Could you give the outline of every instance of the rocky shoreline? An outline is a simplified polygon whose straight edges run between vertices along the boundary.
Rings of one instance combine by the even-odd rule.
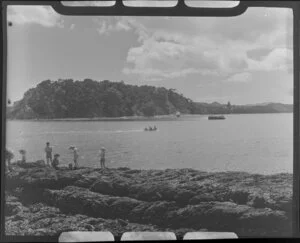
[[[107,169],[81,168],[77,170],[70,170],[63,168],[56,170],[44,166],[38,163],[27,163],[23,165],[12,165],[13,171],[6,174],[5,209],[5,234],[11,236],[21,236],[25,235],[36,236],[56,236],[65,231],[111,231],[115,236],[127,231],[174,231],[178,236],[190,231],[228,231],[235,232],[239,237],[290,236],[292,228],[292,174],[259,175],[240,172],[229,172],[211,173],[189,169],[145,170],[137,170],[126,168]]]

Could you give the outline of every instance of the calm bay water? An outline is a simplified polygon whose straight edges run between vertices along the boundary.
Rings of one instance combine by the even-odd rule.
[[[267,174],[285,172],[292,172],[293,158],[293,114],[245,114],[241,115],[227,115],[227,120],[209,120],[203,115],[184,116],[177,119],[167,121],[163,120],[151,121],[7,121],[7,147],[13,149],[17,159],[19,158],[18,149],[27,149],[27,161],[34,161],[45,158],[44,151],[45,144],[48,140],[53,148],[53,152],[61,154],[60,161],[62,165],[72,162],[72,155],[68,148],[72,145],[77,146],[80,154],[80,164],[86,166],[99,167],[98,151],[103,145],[106,149],[107,167],[114,167],[126,166],[131,168],[152,169],[181,168],[191,168],[206,171],[244,171],[254,173]],[[145,132],[143,128],[150,125],[159,127],[157,132]]]

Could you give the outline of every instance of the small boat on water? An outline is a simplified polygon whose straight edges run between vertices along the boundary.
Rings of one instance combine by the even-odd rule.
[[[155,125],[152,129],[152,127],[146,128],[148,127],[144,128],[144,131],[156,131],[157,129]]]
[[[208,120],[222,120],[226,119],[225,116],[221,115],[210,115],[209,117],[208,115]]]

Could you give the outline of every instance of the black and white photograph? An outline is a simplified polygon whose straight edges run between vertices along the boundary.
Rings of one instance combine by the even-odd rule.
[[[232,238],[261,237],[292,237],[293,168],[293,109],[294,105],[293,9],[273,7],[248,7],[245,12],[237,16],[223,17],[169,16],[87,16],[59,14],[52,6],[38,5],[7,5],[7,53],[5,161],[5,236],[58,236],[64,232],[103,231],[119,237],[125,232],[170,232],[166,239],[191,232],[210,238],[219,232]],[[112,1],[64,1],[64,6],[110,6]],[[129,6],[147,4],[165,7],[176,5],[176,1],[122,1]],[[185,1],[186,5],[197,8],[197,2],[202,2],[201,6],[214,7],[217,1]],[[220,1],[223,8],[236,6],[236,1]]]

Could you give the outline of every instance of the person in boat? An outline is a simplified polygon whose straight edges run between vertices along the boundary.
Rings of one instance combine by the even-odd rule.
[[[21,163],[26,163],[26,150],[22,149],[20,151],[19,149],[19,153],[21,154]]]
[[[6,170],[7,172],[11,171],[11,161],[14,157],[13,151],[9,149],[5,149],[5,154]]]
[[[52,162],[52,147],[51,147],[49,142],[47,142],[46,145],[45,149],[46,157],[46,161],[48,166],[51,166]]]
[[[154,130],[155,130],[156,132],[157,128],[155,125],[153,129]]]
[[[99,152],[101,153],[99,153],[100,159],[100,165],[102,169],[106,168],[105,165],[105,151],[106,151],[104,147],[103,146]]]
[[[75,146],[71,146],[69,149],[73,151],[73,157],[74,165],[74,169],[77,169],[79,167],[78,164],[78,160],[79,156],[78,154],[78,150]]]
[[[56,169],[57,171],[58,169],[59,161],[59,157],[60,155],[59,154],[55,154],[54,157],[53,161],[52,162],[52,167]]]
[[[151,126],[149,126],[149,131],[152,131],[153,130]]]
[[[144,127],[144,131],[148,131],[148,130],[147,126],[145,129]]]

